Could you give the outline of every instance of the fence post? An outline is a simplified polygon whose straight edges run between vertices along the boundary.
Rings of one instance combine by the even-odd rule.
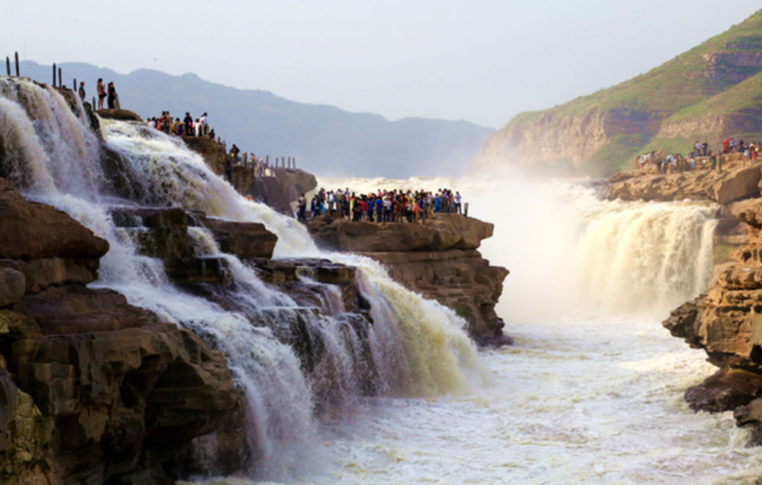
[[[63,87],[62,78],[62,71],[60,67],[58,69],[58,75],[59,87]]]
[[[20,73],[19,60],[18,53],[16,50],[15,55],[15,61],[16,77],[20,77]]]
[[[467,217],[468,217],[468,214],[469,204],[467,201],[464,205],[464,216]]]
[[[53,63],[52,68],[52,85],[55,89],[56,85],[56,65],[57,64]]]
[[[10,78],[11,74],[11,68],[10,57],[8,56],[6,56],[6,60],[7,74]]]
[[[75,77],[73,80],[73,90],[76,94],[77,90],[77,82]]]

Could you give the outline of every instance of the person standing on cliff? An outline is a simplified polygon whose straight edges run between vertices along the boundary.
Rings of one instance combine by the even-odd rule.
[[[114,109],[115,107],[116,92],[113,81],[108,83],[107,97],[107,101],[108,109]]]
[[[303,222],[306,221],[306,209],[307,203],[306,198],[304,193],[302,193],[298,200],[298,220]]]
[[[98,110],[103,109],[104,100],[106,97],[106,88],[103,82],[103,78],[98,78],[96,87],[98,95]]]
[[[194,121],[192,116],[191,116],[189,112],[186,112],[186,115],[184,119],[184,123],[185,127],[184,131],[186,136],[193,136],[193,125]]]
[[[84,102],[85,100],[86,95],[85,88],[85,82],[80,82],[79,90],[78,91],[80,99]]]
[[[207,136],[209,131],[208,128],[208,117],[206,112],[204,112],[200,119],[201,123],[202,131],[202,135],[200,136]]]

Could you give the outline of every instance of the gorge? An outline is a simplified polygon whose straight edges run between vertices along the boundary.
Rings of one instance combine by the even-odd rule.
[[[385,182],[398,187],[460,187],[475,216],[492,224],[442,215],[428,228],[379,228],[322,219],[309,223],[318,243],[344,252],[329,252],[319,248],[302,225],[240,195],[182,143],[135,122],[101,119],[95,133],[83,104],[48,87],[23,80],[1,78],[0,150],[4,180],[0,186],[0,390],[0,417],[8,424],[0,441],[5,483],[170,483],[181,478],[196,483],[417,483],[438,482],[517,483],[549,482],[667,483],[687,477],[699,483],[754,483],[762,454],[746,445],[750,435],[727,414],[692,413],[681,394],[714,372],[701,355],[667,334],[657,321],[705,289],[712,275],[714,237],[720,205],[712,201],[602,200],[595,184],[530,178],[516,171],[469,179],[419,179]],[[502,335],[502,316],[517,345],[478,353],[469,334]],[[363,192],[381,182],[357,179],[346,184]],[[102,149],[119,157],[103,171]],[[406,290],[396,280],[438,302]]]

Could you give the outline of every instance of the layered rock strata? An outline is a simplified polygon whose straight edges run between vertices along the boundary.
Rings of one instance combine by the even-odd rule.
[[[100,258],[108,249],[108,244],[61,211],[24,200],[7,181],[0,179],[0,288],[0,474],[2,483],[158,483],[168,478],[162,466],[194,438],[224,428],[227,416],[241,405],[223,356],[190,332],[159,321],[154,314],[129,305],[123,295],[109,290],[93,290],[84,286],[96,278]]]
[[[477,250],[482,240],[492,236],[494,225],[456,214],[435,214],[425,224],[352,222],[323,215],[310,221],[308,226],[317,243],[328,249],[358,253],[379,261],[387,268],[391,277],[407,288],[448,307],[467,320],[472,335],[481,343],[499,345],[511,342],[503,333],[504,323],[495,312],[495,306],[502,292],[503,279],[510,273],[504,268],[490,265]]]
[[[674,336],[683,338],[691,347],[705,349],[710,362],[721,369],[716,375],[686,392],[686,399],[693,409],[715,412],[734,410],[738,425],[754,427],[752,440],[756,444],[762,444],[762,198],[746,204],[746,208],[738,213],[738,218],[749,227],[749,244],[735,251],[732,256],[733,262],[725,265],[706,293],[674,310],[664,325]]]
[[[711,200],[723,205],[736,201],[760,196],[760,189],[759,185],[762,175],[759,164],[750,167],[739,160],[728,160],[726,167],[723,171],[701,170],[670,174],[660,174],[639,170],[623,172],[613,177],[601,186],[602,195],[608,199],[657,201],[692,200]]]

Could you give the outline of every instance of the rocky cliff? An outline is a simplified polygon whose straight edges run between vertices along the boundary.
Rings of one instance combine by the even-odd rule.
[[[710,200],[723,205],[736,201],[760,196],[760,182],[762,175],[759,163],[751,167],[740,154],[719,157],[722,171],[703,169],[679,173],[659,174],[651,166],[649,170],[636,170],[621,172],[599,186],[602,197],[609,199],[656,201],[699,200]],[[699,159],[700,164],[704,161]]]
[[[710,362],[720,368],[719,372],[702,383],[686,392],[686,399],[694,409],[714,412],[733,410],[739,426],[751,426],[754,430],[752,439],[755,444],[762,444],[762,317],[762,221],[762,199],[756,199],[737,215],[749,228],[749,244],[733,252],[733,261],[725,266],[706,293],[674,310],[664,325],[674,336],[682,338],[694,348],[700,348],[706,351]]]
[[[456,214],[435,214],[425,224],[351,222],[326,215],[311,220],[308,226],[317,243],[328,249],[358,253],[381,262],[388,270],[391,277],[407,288],[435,300],[452,309],[469,323],[472,335],[484,345],[502,345],[511,341],[502,332],[504,324],[495,312],[495,307],[502,292],[503,281],[509,272],[504,268],[490,265],[477,250],[482,240],[492,236],[494,225]]]
[[[110,246],[61,211],[24,200],[7,181],[0,179],[0,286],[0,421],[3,425],[0,435],[0,482],[9,483],[154,483],[167,477],[162,466],[194,438],[223,428],[226,416],[239,406],[239,398],[222,355],[210,348],[193,333],[162,322],[153,314],[129,305],[123,296],[110,290],[93,290],[84,286],[96,279],[100,259]]]
[[[612,87],[548,110],[520,114],[485,141],[479,153],[472,163],[473,169],[482,170],[508,163],[521,166],[578,175],[611,176],[641,153],[661,148],[668,152],[688,152],[696,139],[707,140],[716,147],[717,141],[729,136],[742,136],[747,140],[762,139],[762,99],[757,95],[762,77],[762,14],[762,10],[741,23],[651,71]]]
[[[233,473],[249,467],[258,459],[251,454],[242,420],[247,419],[246,404],[234,382],[223,355],[190,330],[167,323],[149,311],[130,305],[124,296],[111,290],[87,288],[98,276],[99,260],[109,249],[109,244],[58,209],[25,200],[7,180],[0,181],[0,297],[0,483],[126,483],[165,484],[182,475],[198,471]],[[117,208],[110,214],[117,226],[140,235],[136,240],[143,255],[162,259],[169,279],[183,291],[202,296],[231,311],[247,312],[234,297],[228,260],[223,256],[198,256],[191,241],[190,228],[206,228],[223,252],[236,255],[258,273],[262,280],[286,292],[306,313],[288,309],[273,321],[251,314],[252,325],[271,326],[276,337],[292,348],[308,373],[319,367],[327,352],[322,336],[309,326],[312,313],[333,315],[329,290],[302,282],[300,275],[309,272],[313,281],[338,288],[347,324],[360,334],[367,332],[369,304],[356,288],[355,268],[319,259],[271,261],[277,237],[257,223],[238,223],[208,218],[203,213],[178,209]],[[213,433],[220,452],[210,468],[200,468],[191,451],[193,439]],[[374,393],[373,367],[367,366],[366,393]]]

